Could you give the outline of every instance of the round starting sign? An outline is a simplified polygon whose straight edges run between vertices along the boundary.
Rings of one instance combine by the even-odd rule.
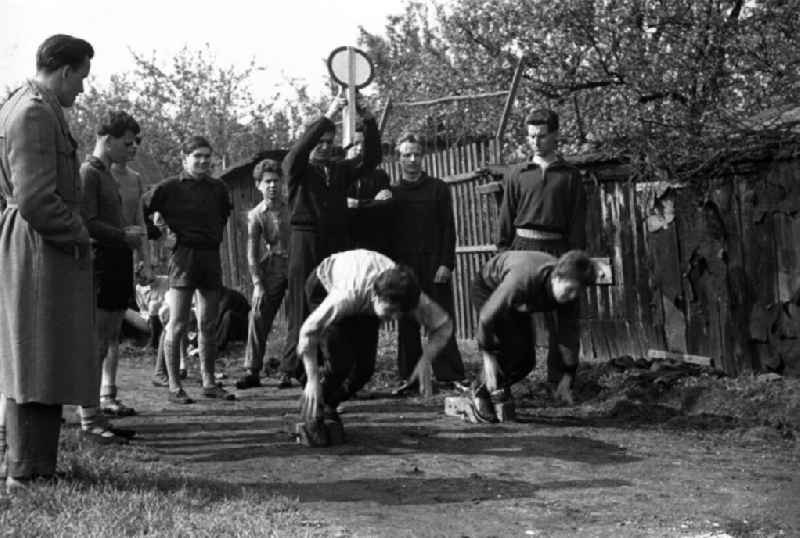
[[[327,62],[328,69],[331,75],[336,82],[345,87],[351,86],[349,80],[357,90],[368,85],[371,81],[374,75],[373,64],[365,52],[355,47],[342,46],[333,50],[329,56]]]

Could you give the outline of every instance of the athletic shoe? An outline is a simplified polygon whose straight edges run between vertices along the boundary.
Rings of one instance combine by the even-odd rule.
[[[481,384],[478,388],[474,390],[472,400],[475,417],[479,422],[494,423],[498,422],[498,420],[490,394],[485,385]]]
[[[182,388],[177,391],[170,391],[168,396],[168,400],[170,403],[183,404],[190,404],[195,403],[187,394]]]
[[[169,380],[167,374],[155,374],[151,380],[152,385],[156,387],[160,387],[169,388]]]
[[[115,398],[101,398],[101,402],[100,411],[105,415],[117,417],[124,417],[133,416],[137,414],[134,409],[123,404]]]
[[[218,385],[216,385],[209,387],[204,387],[202,390],[202,394],[205,398],[220,399],[230,401],[232,401],[236,399],[235,395],[227,391]]]
[[[258,387],[262,386],[259,375],[254,373],[250,373],[241,377],[240,379],[236,381],[235,385],[237,389],[246,389]]]
[[[120,445],[128,443],[128,438],[118,435],[116,435],[112,429],[102,426],[96,425],[91,427],[88,429],[82,429],[80,434],[83,439],[98,445]]]

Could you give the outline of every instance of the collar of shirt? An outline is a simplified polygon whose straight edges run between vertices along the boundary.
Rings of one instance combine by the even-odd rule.
[[[89,155],[87,158],[87,162],[92,166],[97,169],[101,171],[108,172],[109,170],[108,168],[102,160],[93,155]]]
[[[416,181],[407,181],[401,178],[400,182],[397,185],[401,187],[409,189],[413,189],[421,187],[425,183],[429,176],[427,175],[425,171],[422,171],[419,177]]]
[[[179,176],[180,181],[206,181],[210,180],[210,176],[205,175],[199,178],[191,175],[182,170]]]
[[[546,170],[549,170],[561,167],[567,164],[562,156],[558,155],[552,163],[546,167]],[[530,158],[525,164],[523,171],[534,169],[541,169],[541,167]]]

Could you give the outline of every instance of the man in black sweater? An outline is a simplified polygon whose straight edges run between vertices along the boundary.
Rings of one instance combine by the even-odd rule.
[[[476,338],[483,357],[485,384],[475,392],[475,408],[477,417],[487,422],[497,422],[493,404],[510,399],[510,386],[526,377],[534,369],[536,356],[534,327],[530,322],[531,312],[551,312],[557,321],[555,333],[549,335],[558,347],[564,363],[564,372],[557,389],[557,395],[566,400],[571,399],[570,390],[578,364],[580,341],[578,308],[581,292],[596,281],[596,269],[590,258],[582,251],[572,250],[557,258],[541,251],[505,251],[491,258],[476,276],[471,287],[471,300],[479,314]]]
[[[422,290],[454,318],[454,305],[451,284],[452,274],[455,264],[455,229],[450,190],[443,180],[427,175],[422,169],[423,145],[419,137],[413,134],[405,134],[397,145],[401,169],[401,181],[392,187],[393,210],[391,222],[391,253],[396,262],[410,266],[415,272]],[[408,381],[422,352],[419,324],[413,318],[403,317],[398,322],[398,371],[401,378]],[[433,361],[434,376],[441,382],[461,381],[464,377],[464,367],[454,336],[451,336],[443,351]],[[407,387],[402,385],[397,392],[403,392]]]
[[[335,134],[334,118],[347,103],[343,97],[336,97],[325,115],[310,125],[285,157],[282,164],[288,187],[290,223],[287,299],[288,330],[281,370],[284,376],[280,383],[282,387],[290,386],[289,377],[303,377],[296,351],[300,327],[308,314],[304,293],[306,279],[313,269],[330,254],[347,249],[350,245],[347,229],[347,190],[356,180],[375,168],[381,161],[379,136],[376,123],[371,113],[365,109],[358,110],[364,124],[364,142],[363,155],[356,159],[333,160],[333,142]]]

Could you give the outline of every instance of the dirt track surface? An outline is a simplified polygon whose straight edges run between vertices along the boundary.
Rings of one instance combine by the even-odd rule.
[[[348,402],[343,417],[348,443],[331,448],[313,449],[296,444],[293,434],[299,388],[278,391],[273,380],[265,379],[265,387],[237,392],[238,402],[203,401],[187,406],[168,404],[164,390],[149,386],[149,367],[123,361],[118,385],[128,388],[120,395],[142,414],[117,423],[137,429],[137,442],[153,449],[158,457],[203,480],[226,481],[268,496],[274,494],[296,499],[312,515],[301,535],[316,527],[325,536],[722,536],[800,536],[800,455],[795,442],[744,438],[640,424],[632,425],[623,420],[569,417],[569,412],[527,407],[519,410],[519,422],[496,425],[471,425],[443,415],[442,393],[427,403],[416,398],[396,399],[375,393],[376,398]],[[200,397],[197,382],[190,379],[185,385],[190,395]]]

